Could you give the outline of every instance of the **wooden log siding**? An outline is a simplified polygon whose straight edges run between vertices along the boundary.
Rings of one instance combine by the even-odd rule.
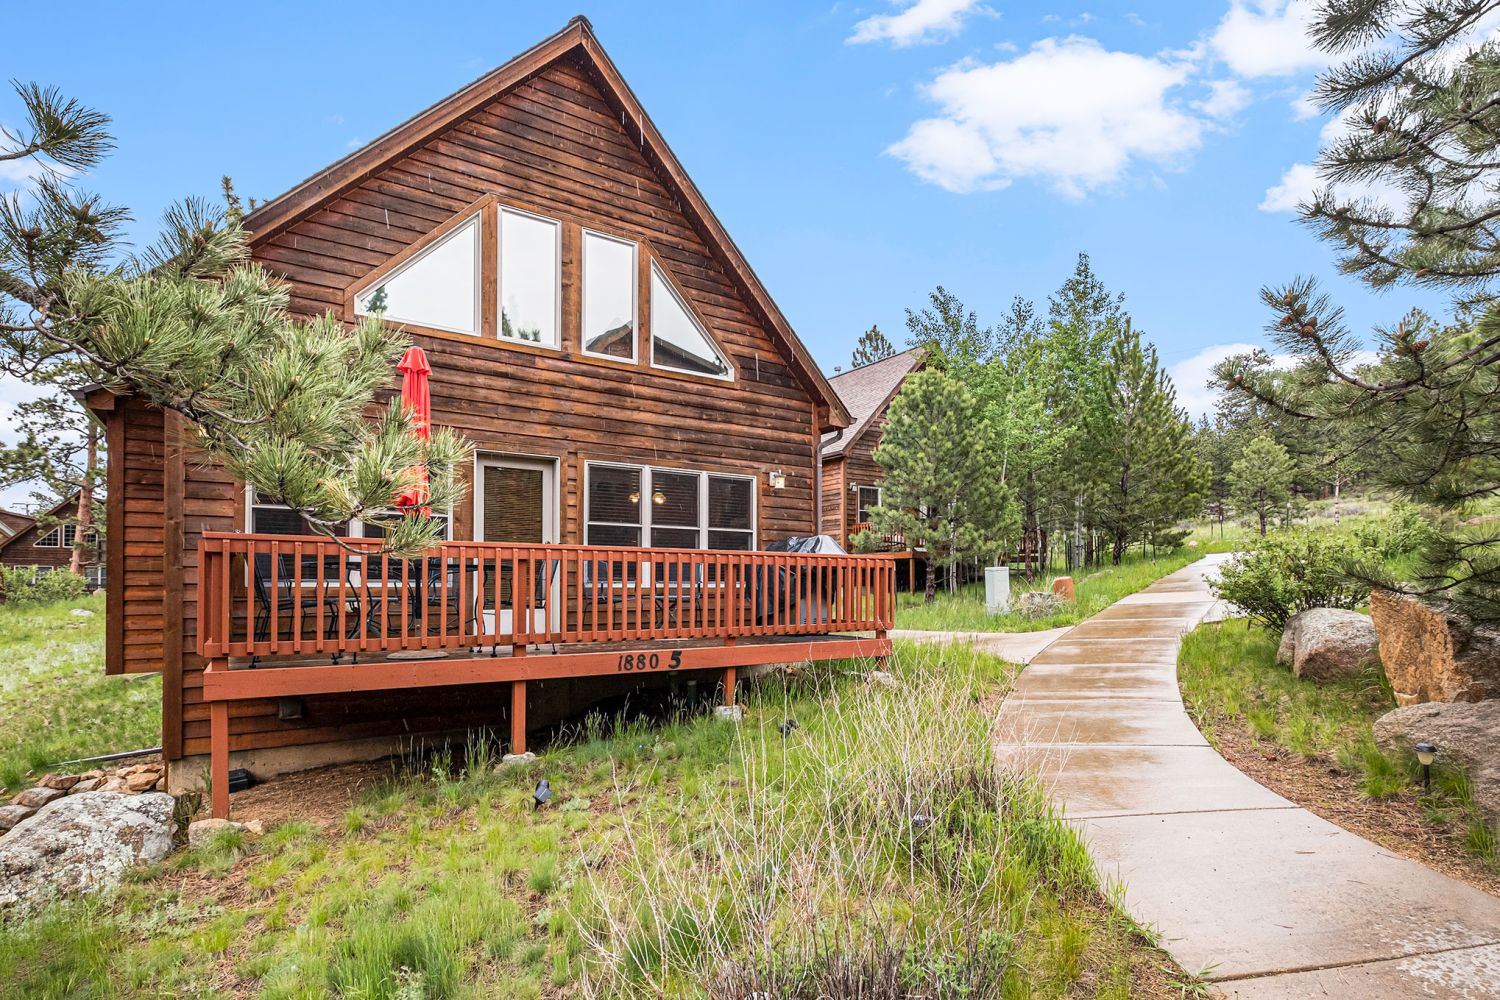
[[[582,544],[585,463],[598,460],[756,477],[758,545],[814,529],[819,406],[792,367],[767,315],[704,230],[681,209],[668,183],[643,153],[642,138],[602,94],[592,65],[568,54],[308,214],[253,240],[254,259],[288,282],[292,312],[310,316],[332,311],[350,321],[352,294],[370,274],[486,196],[564,222],[561,350],[407,328],[430,357],[433,420],[465,433],[481,454],[532,456],[556,460],[560,542]],[[123,446],[122,490],[111,490],[111,523],[123,525],[124,566],[119,574],[123,665],[129,670],[164,670],[165,754],[172,759],[209,752],[211,711],[203,696],[205,662],[198,645],[199,544],[209,532],[246,530],[243,488],[189,454],[182,465],[181,546],[167,549],[165,559],[179,563],[182,597],[175,612],[165,611],[164,539],[175,531],[164,516],[162,414],[127,398],[108,417]],[[737,371],[734,383],[711,381],[650,369],[643,270],[639,364],[588,358],[580,354],[578,260],[580,226],[639,241],[663,265]],[[279,720],[273,699],[236,700],[229,705],[229,749],[247,750],[447,730],[492,722],[509,697],[502,684],[308,696],[301,720]],[[472,505],[468,501],[452,513],[456,541],[474,538]],[[777,468],[786,474],[786,488],[772,491],[765,474]],[[179,628],[181,657],[162,637]]]

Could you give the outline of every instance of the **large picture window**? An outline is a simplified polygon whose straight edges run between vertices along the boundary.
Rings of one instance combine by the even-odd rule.
[[[655,261],[651,265],[650,301],[651,363],[654,367],[724,379],[731,379],[731,369],[707,332],[692,313]]]
[[[394,322],[407,323],[452,332],[474,335],[480,333],[479,272],[479,216],[475,215],[403,264],[355,296],[355,310],[360,315],[379,314]]]
[[[302,516],[286,506],[261,497],[253,489],[248,491],[249,507],[248,527],[251,533],[296,536],[309,536],[320,535],[305,520]],[[385,536],[385,529],[376,521],[363,521],[357,519],[341,523],[335,533],[344,537],[380,538]],[[441,537],[445,539],[451,538],[451,516],[445,512],[434,511],[431,516],[443,525]]]
[[[638,248],[635,243],[583,229],[582,280],[582,345],[584,353],[632,361],[636,360],[636,297]]]
[[[559,346],[560,258],[560,224],[554,220],[502,207],[499,212],[499,264],[500,334],[501,338],[553,347]]]
[[[752,477],[715,474],[685,470],[592,463],[586,467],[586,544],[752,551],[755,547],[755,481]]]

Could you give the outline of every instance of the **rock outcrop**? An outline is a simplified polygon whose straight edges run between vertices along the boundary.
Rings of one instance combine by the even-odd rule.
[[[1378,590],[1371,595],[1371,611],[1378,637],[1380,659],[1400,706],[1434,702],[1473,702],[1500,697],[1500,632],[1490,628],[1476,627],[1462,618],[1403,595]]]
[[[174,831],[174,798],[164,793],[129,795],[106,792],[91,792],[58,798],[18,824],[0,842],[0,913],[30,912],[55,897],[100,891],[117,885],[126,869],[136,864],[157,862],[172,850]]]
[[[1289,621],[1277,654],[1278,661],[1290,663],[1297,677],[1320,683],[1358,675],[1377,655],[1377,634],[1370,617],[1356,611],[1332,608],[1312,608],[1297,614]]]
[[[1413,744],[1420,742],[1433,743],[1438,749],[1438,762],[1456,765],[1466,772],[1472,783],[1476,804],[1491,823],[1500,823],[1500,699],[1474,703],[1428,703],[1399,708],[1381,717],[1374,725],[1375,738],[1381,749],[1394,756],[1411,756]]]

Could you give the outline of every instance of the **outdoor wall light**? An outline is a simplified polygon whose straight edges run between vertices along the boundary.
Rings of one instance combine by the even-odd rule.
[[[1434,762],[1438,749],[1436,745],[1428,742],[1419,742],[1414,745],[1413,749],[1423,769],[1423,776],[1424,792],[1430,792],[1430,780],[1431,766]]]
[[[667,496],[662,490],[655,490],[652,495],[652,500],[654,504],[659,506],[663,504],[667,501]]]
[[[633,491],[628,498],[630,503],[635,504],[639,503],[642,495],[637,491]]]
[[[773,470],[768,475],[770,488],[774,490],[780,490],[784,488],[786,484],[786,474],[781,470]]]

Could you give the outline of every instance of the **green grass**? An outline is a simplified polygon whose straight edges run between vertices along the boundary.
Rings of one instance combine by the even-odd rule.
[[[58,761],[154,746],[159,743],[161,686],[157,677],[106,677],[103,672],[104,600],[100,594],[74,602],[16,609],[0,603],[0,788],[17,789],[29,773],[37,775]],[[94,612],[90,617],[75,617],[69,612],[76,607]]]
[[[1178,675],[1185,702],[1200,729],[1212,743],[1218,726],[1234,726],[1309,760],[1324,760],[1359,778],[1362,794],[1375,800],[1420,793],[1420,768],[1408,754],[1396,760],[1381,751],[1374,741],[1373,722],[1396,706],[1381,669],[1373,664],[1359,677],[1319,684],[1303,681],[1274,660],[1279,637],[1261,628],[1249,628],[1244,619],[1203,625],[1184,638],[1179,659]],[[1434,770],[1431,794],[1421,795],[1421,805],[1432,818],[1464,830],[1464,841],[1473,855],[1496,866],[1495,833],[1479,816],[1468,781],[1461,772],[1441,766]]]
[[[917,630],[1011,632],[1037,631],[1076,624],[1125,596],[1141,590],[1158,579],[1185,566],[1211,552],[1227,550],[1233,543],[1220,543],[1216,537],[1214,544],[1203,543],[1148,559],[1137,552],[1127,553],[1119,566],[1108,565],[1074,572],[1076,600],[1061,607],[1056,613],[1041,617],[1029,617],[1016,611],[992,617],[985,611],[983,581],[966,585],[956,593],[938,592],[933,605],[924,604],[924,594],[898,593],[896,628]],[[1062,571],[1040,578],[1029,588],[1019,570],[1013,567],[1011,578],[1013,608],[1025,589],[1050,591],[1052,580]]]
[[[1081,839],[1058,818],[1035,783],[996,767],[987,699],[1004,690],[1015,667],[967,649],[901,645],[892,662],[900,687],[867,684],[845,663],[764,680],[742,692],[748,720],[736,727],[696,714],[657,724],[592,718],[534,765],[495,772],[484,745],[408,760],[408,768],[365,794],[327,831],[302,823],[280,825],[257,842],[228,837],[139,873],[109,899],[66,906],[0,930],[0,998],[210,996],[234,993],[272,998],[635,997],[722,995],[727,986],[781,996],[848,995],[855,980],[871,995],[960,995],[974,998],[1128,996],[1146,945],[1137,930],[1104,902]],[[555,788],[552,807],[534,810],[531,789],[544,774]],[[800,724],[785,737],[778,727],[788,717]]]

